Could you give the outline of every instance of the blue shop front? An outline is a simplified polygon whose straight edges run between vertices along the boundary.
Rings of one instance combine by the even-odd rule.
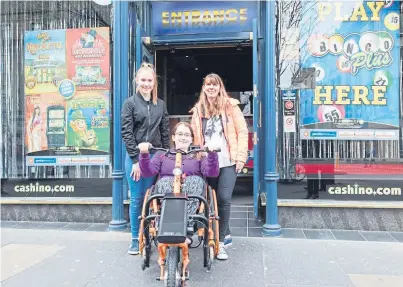
[[[275,117],[275,113],[269,111],[268,106],[270,99],[274,109],[274,58],[264,56],[268,53],[274,56],[274,45],[270,47],[264,44],[265,34],[267,25],[275,25],[271,22],[265,23],[266,3],[255,1],[237,1],[231,2],[207,1],[180,1],[174,2],[150,1],[141,4],[141,13],[137,13],[135,40],[137,65],[144,61],[153,63],[161,80],[159,83],[160,97],[166,102],[172,128],[178,121],[190,121],[191,117],[189,111],[199,98],[203,79],[206,75],[213,72],[221,76],[231,97],[238,99],[249,128],[248,151],[248,159],[243,170],[238,176],[236,193],[245,197],[241,204],[254,205],[255,216],[258,216],[259,190],[265,190],[264,174],[268,173],[269,161],[273,162],[273,183],[275,179],[275,146],[271,149],[274,153],[267,159],[266,166],[264,156],[260,147],[270,142],[265,140],[272,131],[271,139],[275,139],[275,121],[270,129],[263,131],[262,122],[269,122],[265,115]],[[269,67],[272,81],[266,75],[265,61],[269,61],[273,58]],[[269,3],[267,13],[274,13],[274,4]],[[276,196],[274,196],[272,210],[276,212]],[[268,90],[272,91],[271,97],[266,96]],[[267,137],[262,136],[267,131]]]
[[[120,135],[120,109],[125,98],[133,94],[133,75],[142,61],[154,63],[159,79],[159,96],[167,104],[171,127],[179,121],[190,121],[189,110],[199,98],[203,77],[212,72],[221,75],[230,95],[238,99],[249,128],[249,157],[244,169],[239,175],[234,195],[234,205],[248,206],[253,213],[251,220],[260,217],[267,234],[279,235],[280,226],[300,228],[383,229],[374,219],[358,224],[354,212],[367,208],[378,217],[401,218],[403,178],[402,145],[402,1],[197,1],[69,1],[55,2],[43,1],[42,10],[37,10],[28,0],[7,6],[1,2],[2,42],[1,65],[1,171],[2,204],[20,204],[22,200],[35,199],[34,204],[48,204],[50,199],[59,199],[60,204],[80,204],[87,198],[113,206],[112,221],[123,226],[123,207],[128,204],[128,194],[123,172],[124,147]],[[339,220],[329,221],[321,215],[331,211],[337,212]],[[324,220],[321,224],[313,223],[306,215],[312,212]],[[19,77],[10,76],[11,70]],[[396,221],[392,226],[402,226]]]

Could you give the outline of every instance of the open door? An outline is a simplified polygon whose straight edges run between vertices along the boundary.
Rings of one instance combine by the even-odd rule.
[[[138,23],[137,22],[136,29],[136,33],[135,35],[136,39],[135,43],[136,47],[136,61],[135,68],[136,66],[136,71],[139,69],[142,62],[147,62],[152,64],[155,65],[155,55],[154,57],[155,50],[153,47],[152,42],[150,37],[144,37],[144,33],[140,24]]]
[[[253,21],[253,37],[252,41],[253,67],[253,162],[253,195],[254,217],[257,218],[259,205],[258,207],[260,188],[260,164],[259,139],[260,117],[260,97],[258,91],[258,78],[259,80],[258,71],[259,60],[258,53],[258,40],[257,21],[256,17]]]

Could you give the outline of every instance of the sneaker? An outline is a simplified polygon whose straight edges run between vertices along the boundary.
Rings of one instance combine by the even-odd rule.
[[[226,249],[224,245],[224,243],[220,242],[219,245],[219,251],[217,255],[217,259],[222,260],[226,260],[228,259],[228,255],[226,251]]]
[[[129,247],[128,254],[133,255],[138,255],[140,253],[139,250],[139,243],[138,239],[132,239],[131,245]]]
[[[224,241],[224,247],[226,248],[232,246],[232,236],[230,235],[226,235]]]

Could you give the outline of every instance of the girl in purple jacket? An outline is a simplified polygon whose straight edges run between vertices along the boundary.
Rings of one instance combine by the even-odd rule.
[[[206,156],[199,156],[196,154],[185,155],[182,159],[182,171],[186,175],[183,188],[183,192],[194,195],[204,195],[205,185],[204,177],[217,177],[219,173],[219,169],[218,156],[216,152],[208,152]],[[172,172],[175,166],[175,155],[167,154],[163,152],[159,151],[155,153],[154,157],[150,160],[149,149],[149,143],[140,143],[138,147],[140,151],[139,162],[142,177],[150,177],[159,174],[160,178],[156,184],[154,191],[156,193],[164,194],[173,190],[174,177]],[[188,151],[193,139],[193,132],[190,125],[185,122],[180,122],[172,129],[172,138],[175,150]],[[196,199],[192,199],[188,207],[188,213],[194,214],[198,208]],[[209,150],[215,150],[214,145],[209,145]]]

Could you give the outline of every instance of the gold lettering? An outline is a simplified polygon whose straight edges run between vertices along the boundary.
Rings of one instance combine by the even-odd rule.
[[[343,4],[344,3],[339,2],[335,2],[334,4],[336,9],[336,12],[335,21],[344,21],[345,17],[342,17],[341,14],[341,8]]]
[[[178,23],[182,23],[182,12],[172,12],[171,15],[171,23],[173,24]]]
[[[379,13],[380,9],[384,6],[384,2],[383,1],[381,2],[367,2],[367,4],[369,8],[372,12],[373,16],[372,14],[371,20],[374,21],[380,21]]]
[[[162,12],[162,24],[165,25],[169,24],[169,12]]]
[[[314,99],[313,104],[315,105],[319,105],[323,104],[326,105],[331,105],[333,104],[332,99],[332,94],[333,86],[316,86]],[[322,91],[320,90],[325,89],[325,92],[323,93],[320,92]],[[325,101],[322,101],[321,98],[325,98]]]
[[[203,23],[208,25],[212,23],[212,18],[209,10],[205,10],[203,14]]]
[[[348,86],[336,86],[336,90],[337,96],[336,104],[342,105],[346,105],[350,104],[351,100],[348,97],[348,92],[350,91],[350,87]]]
[[[386,86],[372,86],[373,93],[374,95],[372,103],[374,105],[386,105],[387,103],[385,96],[386,90]]]
[[[247,8],[241,8],[239,14],[240,21],[246,21],[247,19]]]
[[[215,22],[219,21],[218,22],[222,23],[224,22],[225,12],[224,10],[214,10],[213,12],[213,16],[214,22]]]
[[[365,86],[354,86],[352,87],[354,95],[354,99],[352,102],[353,105],[358,105],[362,104],[366,105],[370,105],[370,103],[367,97],[368,97],[368,88]]]
[[[183,12],[185,19],[185,23],[189,23],[189,18],[190,12],[188,11],[184,11],[184,14]]]
[[[229,22],[235,22],[237,19],[238,11],[235,9],[230,9],[226,11],[226,18],[228,21]],[[231,14],[236,14],[232,16],[231,15]]]
[[[355,22],[358,21],[358,17],[361,17],[360,21],[368,21],[368,17],[365,10],[364,5],[362,2],[357,8],[355,8],[351,17],[350,20],[351,21]]]
[[[321,2],[319,3],[318,4],[318,11],[319,19],[320,21],[324,21],[326,16],[330,15],[332,8],[331,3],[325,2]]]
[[[192,16],[192,23],[197,24],[199,23],[199,19],[201,15],[200,11],[196,10],[192,10],[191,14]]]

